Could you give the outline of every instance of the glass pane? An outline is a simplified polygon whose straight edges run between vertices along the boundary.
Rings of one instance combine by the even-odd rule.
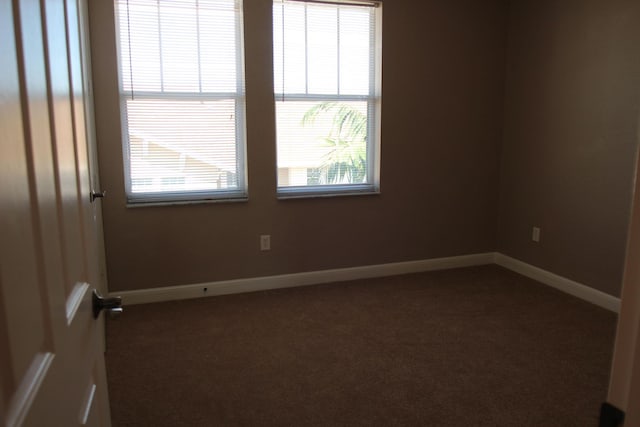
[[[319,94],[338,94],[338,39],[337,6],[307,5],[307,57],[308,63],[308,93]]]
[[[203,101],[159,100],[128,100],[126,104],[129,135],[129,149],[132,193],[178,191],[196,191],[234,189],[238,188],[237,171],[235,100]]]
[[[339,11],[340,69],[340,94],[357,95],[365,95],[370,92],[371,62],[371,38],[373,30],[373,14],[371,10],[359,7],[341,7]]]
[[[355,184],[367,183],[367,101],[338,102],[328,101],[324,102],[312,101],[276,101],[278,183],[280,187],[308,185]]]
[[[173,0],[169,2],[161,2],[159,10],[161,34],[162,71],[164,80],[163,90],[170,91],[194,92],[199,90],[198,51],[198,22],[194,0]]]
[[[291,4],[286,5],[275,3],[273,9],[273,19],[274,39],[273,43],[274,55],[274,77],[275,93],[296,93],[301,94],[306,93],[306,54],[305,3]]]
[[[160,36],[158,23],[156,2],[144,1],[132,1],[128,2],[118,2],[117,7],[118,13],[121,74],[123,89],[127,91],[133,90],[144,91],[160,91],[162,86],[160,67],[161,60],[160,49]]]
[[[229,0],[173,0],[169,1],[145,0],[117,0],[121,72],[123,89],[127,91],[208,92],[238,92],[238,58],[242,53],[237,28],[238,11],[236,2]]]
[[[235,11],[231,8],[213,7],[204,7],[200,1],[200,50],[201,54],[200,61],[202,84],[202,90],[212,92],[236,92],[237,88],[237,52],[240,48],[236,35]]]

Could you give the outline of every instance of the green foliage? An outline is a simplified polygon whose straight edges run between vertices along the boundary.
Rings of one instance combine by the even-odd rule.
[[[332,101],[317,104],[310,108],[304,115],[302,119],[302,126],[313,125],[320,116],[331,115],[331,128],[329,134],[324,138],[324,142],[329,149],[323,160],[321,171],[321,179],[330,184],[347,183],[363,183],[366,178],[366,154],[367,116],[348,104]]]

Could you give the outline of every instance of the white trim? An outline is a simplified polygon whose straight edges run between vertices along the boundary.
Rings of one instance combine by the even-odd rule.
[[[111,297],[117,295],[122,297],[123,304],[131,305],[203,297],[302,286],[313,285],[317,284],[396,275],[419,272],[483,265],[494,263],[494,252],[468,255],[412,261],[346,268],[297,273],[281,275],[230,280],[214,282],[175,286],[109,293]]]
[[[402,262],[308,272],[212,282],[109,293],[110,296],[121,296],[124,304],[131,305],[222,295],[319,284],[421,272],[491,264],[496,264],[564,292],[614,312],[618,313],[620,309],[620,299],[595,289],[497,252],[484,253]]]
[[[500,253],[495,253],[494,262],[498,265],[557,289],[561,291],[579,298],[619,314],[620,306],[620,298],[615,297],[585,285],[555,274],[519,260]]]

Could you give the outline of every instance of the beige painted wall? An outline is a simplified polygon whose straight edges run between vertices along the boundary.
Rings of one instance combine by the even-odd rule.
[[[101,181],[108,194],[103,206],[110,291],[135,289],[457,255],[495,250],[500,142],[501,138],[506,38],[506,1],[448,0],[385,0],[383,14],[383,97],[380,195],[280,201],[275,198],[276,177],[271,45],[271,0],[245,0],[245,33],[249,191],[249,202],[126,209],[125,205],[112,0],[91,1],[91,29],[94,84]],[[272,251],[260,253],[258,235],[272,234]]]
[[[512,2],[509,19],[508,63],[503,146],[501,165],[498,249],[503,253],[616,296],[620,293],[634,173],[640,90],[640,3],[636,0],[532,0]],[[535,225],[542,227],[541,243],[531,242],[531,228]]]

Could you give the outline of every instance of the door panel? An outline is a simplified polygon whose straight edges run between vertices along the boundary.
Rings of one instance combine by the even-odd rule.
[[[89,204],[90,178],[87,147],[85,82],[83,76],[79,7],[76,0],[14,0],[0,2],[0,66],[4,73],[0,81],[0,301],[0,414],[6,426],[67,426],[80,425],[109,426],[110,422],[101,339],[103,325],[93,318],[91,303],[93,283],[100,280],[98,256],[99,228],[94,219],[97,207]]]
[[[42,243],[48,245],[42,250],[49,255],[44,258],[44,274],[51,278],[50,282],[64,286],[62,261],[59,250],[60,246],[60,236],[57,211],[57,198],[52,157],[52,144],[50,131],[49,112],[46,83],[46,74],[44,56],[43,36],[40,17],[40,5],[38,0],[26,0],[20,2],[19,15],[22,45],[22,64],[20,71],[23,75],[23,83],[22,105],[25,122],[25,131],[29,144],[28,154],[30,158],[33,178],[34,191],[39,217],[39,231],[42,236]]]
[[[8,346],[7,363],[15,374],[8,378],[9,386],[9,394],[2,393],[7,398],[19,388],[19,378],[24,378],[36,355],[47,350],[45,343],[45,330],[40,299],[31,297],[40,295],[38,276],[36,249],[34,243],[33,220],[31,212],[31,202],[20,99],[17,56],[13,46],[15,42],[11,3],[1,2],[0,7],[0,67],[3,71],[3,77],[0,81],[0,129],[2,129],[3,139],[0,149],[0,206],[2,210],[0,233],[3,237],[3,241],[14,242],[11,246],[3,243],[0,252],[2,263],[0,267],[2,290],[2,301],[24,301],[22,308],[12,304],[4,304],[3,310],[6,321],[7,337],[8,342],[15,345]],[[24,329],[32,332],[23,338],[19,336]],[[18,286],[4,286],[10,283],[20,284]],[[5,209],[14,215],[5,215]]]
[[[72,253],[84,258],[84,254],[82,238],[82,227],[77,226],[83,222],[78,203],[77,167],[74,143],[74,126],[72,112],[70,85],[70,71],[68,67],[65,10],[65,2],[60,0],[45,0],[43,4],[46,19],[47,61],[50,78],[48,80],[50,97],[49,104],[54,150],[54,160],[59,196],[61,200],[60,209],[60,226],[63,231],[62,235],[65,255],[64,264],[66,273],[65,286],[68,297],[80,279],[84,275],[84,260],[69,259]]]

